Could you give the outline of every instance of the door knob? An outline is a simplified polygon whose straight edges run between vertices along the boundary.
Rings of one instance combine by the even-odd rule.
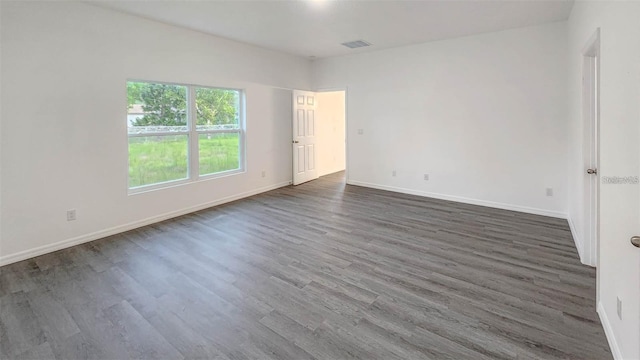
[[[299,143],[299,141],[295,140],[293,140],[293,143]]]
[[[632,236],[630,240],[632,245],[640,248],[640,236]]]
[[[587,169],[587,174],[593,175],[597,174],[597,169]]]

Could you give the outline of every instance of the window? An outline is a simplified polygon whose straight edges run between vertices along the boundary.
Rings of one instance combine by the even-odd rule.
[[[242,94],[240,90],[157,83],[139,82],[129,81],[127,85],[128,105],[127,117],[129,160],[129,189],[134,190],[141,188],[158,187],[182,181],[192,181],[204,177],[242,171],[243,165]]]

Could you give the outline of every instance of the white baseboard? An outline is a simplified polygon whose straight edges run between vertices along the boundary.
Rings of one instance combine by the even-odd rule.
[[[114,227],[82,235],[50,244],[31,249],[8,255],[0,256],[0,266],[6,265],[48,253],[63,249],[123,232],[162,221],[208,208],[237,200],[286,186],[290,185],[291,181],[287,181],[268,186],[205,203],[140,220]]]
[[[348,185],[353,185],[402,193],[438,199],[452,201],[469,204],[514,211],[532,214],[552,217],[557,218],[567,219],[567,214],[565,213],[516,205],[469,198],[422,191],[383,185],[357,181],[347,181]]]
[[[623,360],[622,354],[615,338],[612,328],[605,310],[601,302],[599,302],[597,306],[597,312],[599,316],[607,339],[613,355],[614,359],[619,360]]]
[[[567,218],[573,239],[582,264],[590,266],[595,267],[595,265],[585,261],[583,249],[583,243],[577,234],[577,231],[574,224],[569,216],[567,216]]]

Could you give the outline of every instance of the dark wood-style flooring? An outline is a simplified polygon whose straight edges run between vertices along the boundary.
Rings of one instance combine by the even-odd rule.
[[[580,264],[567,223],[563,220],[344,185],[341,172],[300,186],[284,188],[0,268],[0,358],[5,359],[121,359],[133,358],[192,359],[606,359],[612,358],[595,309],[595,270]]]

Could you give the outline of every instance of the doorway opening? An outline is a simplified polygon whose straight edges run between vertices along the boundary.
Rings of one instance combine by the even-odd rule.
[[[325,91],[317,93],[318,101],[318,163],[318,168],[319,176],[322,176],[346,170],[346,91],[341,90],[337,91]]]
[[[583,110],[584,132],[583,148],[584,170],[584,219],[585,217],[583,260],[586,264],[597,267],[598,262],[599,220],[599,177],[598,172],[599,158],[599,77],[600,43],[600,32],[598,28],[583,50]]]
[[[313,92],[293,90],[293,121],[292,125],[293,135],[292,147],[293,155],[293,184],[296,185],[316,179],[321,176],[347,171],[346,114],[346,90],[332,90]]]

